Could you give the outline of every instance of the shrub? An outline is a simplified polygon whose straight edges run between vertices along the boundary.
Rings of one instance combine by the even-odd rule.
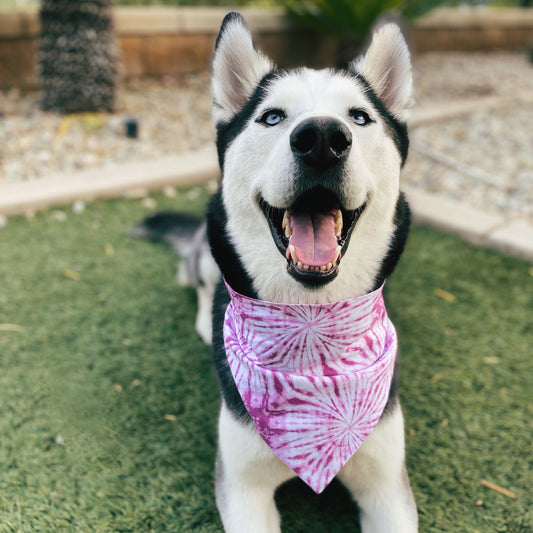
[[[42,84],[42,109],[67,113],[87,111],[112,111],[114,106],[114,95],[116,71],[116,55],[110,5],[110,0],[79,0],[75,2],[68,0],[43,0],[40,8],[41,33],[39,45],[39,72]]]
[[[281,0],[282,4],[287,8],[290,14],[307,27],[320,32],[333,33],[341,36],[348,35],[360,39],[364,38],[378,18],[387,11],[394,11],[409,19],[417,17],[444,3],[447,0]]]

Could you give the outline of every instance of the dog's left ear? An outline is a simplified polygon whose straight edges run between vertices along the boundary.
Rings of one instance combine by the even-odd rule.
[[[266,56],[255,50],[250,32],[244,20],[240,14],[234,12],[228,14],[224,19],[216,42],[215,53],[213,63],[212,86],[213,96],[213,113],[215,122],[228,122],[235,113],[242,109],[262,78],[274,69],[274,65]]]
[[[383,102],[389,111],[398,119],[402,121],[406,120],[411,103],[412,89],[412,76],[410,56],[406,42],[399,27],[395,24],[389,23],[378,29],[373,35],[371,44],[363,57],[353,62],[351,68],[362,75],[370,85],[375,93]]]

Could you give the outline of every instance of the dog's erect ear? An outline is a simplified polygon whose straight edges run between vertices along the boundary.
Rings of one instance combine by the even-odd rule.
[[[364,77],[377,95],[384,103],[388,110],[399,120],[405,121],[411,104],[412,86],[412,76],[410,56],[406,42],[399,27],[395,24],[389,23],[378,29],[373,35],[371,44],[364,56],[352,63],[352,68]]]
[[[215,122],[226,122],[245,105],[246,101],[253,93],[257,85],[263,77],[274,69],[273,63],[266,57],[254,49],[251,35],[244,20],[240,14],[232,12],[224,18],[216,43],[215,52],[213,63],[212,88],[213,92],[213,113]]]

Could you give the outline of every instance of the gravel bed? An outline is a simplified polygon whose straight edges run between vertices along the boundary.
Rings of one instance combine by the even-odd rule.
[[[215,140],[210,117],[211,99],[208,73],[201,73],[175,79],[168,77],[158,80],[136,80],[123,83],[117,92],[117,108],[114,114],[84,114],[65,116],[39,111],[39,93],[22,94],[16,90],[0,93],[0,183],[36,180],[53,174],[159,157],[198,148]],[[478,109],[465,116],[418,126],[411,129],[411,152],[402,177],[405,184],[464,202],[487,211],[503,214],[510,219],[525,219],[533,224],[533,111],[530,100],[521,105],[519,101],[498,109]],[[428,107],[468,98],[533,94],[533,67],[524,54],[503,53],[430,53],[414,58],[415,106]],[[139,124],[139,139],[128,139],[125,134],[125,119],[135,117]]]
[[[533,109],[529,103],[529,108],[524,106],[514,106],[496,110],[490,109],[476,111],[469,115],[443,122],[413,128],[410,136],[411,144],[410,154],[402,175],[403,182],[432,193],[438,193],[448,198],[466,203],[480,209],[500,214],[510,219],[526,219],[533,224]]]
[[[402,175],[403,182],[431,193],[436,193],[486,211],[503,215],[509,219],[524,219],[533,224],[533,114],[532,99],[525,102],[489,109],[478,109],[467,115],[411,128],[410,135],[411,147],[409,157]],[[533,66],[528,60],[525,53],[432,53],[424,55],[415,60],[414,69],[416,106],[431,106],[468,98],[495,96],[507,98],[517,95],[533,95]]]
[[[147,79],[127,81],[118,88],[116,110],[114,114],[100,113],[83,113],[64,116],[59,114],[42,112],[39,108],[39,96],[37,92],[23,94],[15,89],[0,94],[0,140],[0,182],[30,181],[59,173],[66,173],[108,165],[144,160],[196,149],[214,141],[214,129],[211,123],[211,99],[208,73],[187,76],[177,79],[166,77],[160,80]],[[125,134],[125,121],[133,117],[138,121],[138,139],[130,139]]]
[[[507,97],[517,92],[533,92],[533,64],[529,62],[526,53],[500,52],[432,52],[414,58],[414,74],[416,105],[424,105],[443,102],[456,99],[489,96],[503,96]]]

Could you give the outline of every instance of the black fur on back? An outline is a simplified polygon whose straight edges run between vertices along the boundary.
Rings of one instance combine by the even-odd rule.
[[[395,230],[391,238],[388,252],[382,262],[381,268],[375,280],[374,289],[381,287],[387,278],[389,278],[393,272],[405,247],[409,232],[411,219],[410,209],[403,193],[400,192],[396,205],[395,217],[394,220]]]
[[[257,294],[253,286],[252,280],[246,271],[238,255],[233,246],[227,233],[227,216],[223,203],[221,189],[210,199],[207,211],[207,234],[212,254],[228,284],[236,291],[246,296],[253,298],[258,298]]]
[[[258,298],[251,279],[245,270],[228,236],[226,229],[227,217],[220,189],[210,200],[207,213],[207,232],[212,254],[228,284],[239,293],[254,298]],[[223,336],[223,328],[226,309],[230,301],[229,295],[222,278],[216,289],[213,305],[213,341],[212,352],[215,371],[223,397],[228,407],[233,414],[244,421],[252,421],[243,403],[234,381],[227,361]]]

